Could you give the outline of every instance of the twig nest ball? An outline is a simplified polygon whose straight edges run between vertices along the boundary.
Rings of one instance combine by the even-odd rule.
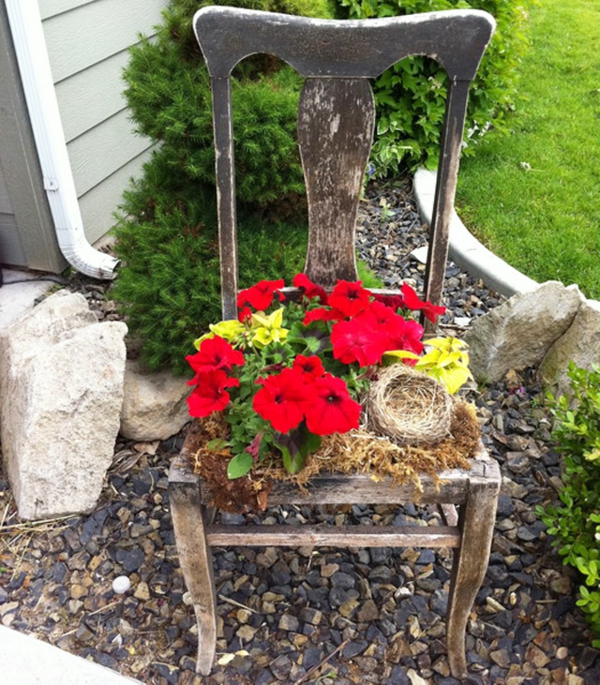
[[[383,369],[371,384],[366,403],[367,425],[372,432],[385,436],[399,445],[416,445],[433,444],[449,436],[453,411],[453,400],[442,384],[429,376],[415,371],[406,365],[398,363]]]

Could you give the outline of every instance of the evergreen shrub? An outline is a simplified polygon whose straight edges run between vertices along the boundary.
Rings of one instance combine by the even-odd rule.
[[[210,86],[209,77],[192,29],[192,19],[196,9],[213,4],[233,4],[237,6],[311,16],[330,16],[326,0],[239,0],[230,3],[192,0],[172,0],[164,14],[164,22],[153,38],[144,37],[130,52],[130,61],[124,72],[126,84],[125,97],[138,132],[178,152],[176,173],[181,174],[181,182],[215,182]],[[239,201],[265,206],[280,199],[305,193],[296,140],[297,105],[302,81],[293,69],[266,55],[244,60],[236,69],[232,85],[235,123],[234,128],[238,188],[237,194]]]
[[[517,87],[517,68],[527,47],[527,7],[532,0],[337,0],[345,17],[353,19],[377,18],[451,9],[484,9],[496,18],[497,28],[471,87],[466,123],[468,143],[463,153],[471,154],[477,143],[490,127],[506,132],[506,114],[513,108]],[[422,164],[432,168],[438,164],[439,142],[444,114],[447,76],[442,67],[427,57],[414,57],[403,60],[384,72],[373,84],[377,111],[376,141],[371,155],[377,178],[405,168],[413,170]]]
[[[152,370],[168,367],[177,373],[187,373],[189,368],[183,357],[193,351],[192,343],[211,323],[221,319],[220,279],[214,186],[200,182],[185,186],[178,183],[178,177],[169,172],[168,148],[153,152],[152,160],[146,165],[143,178],[125,193],[125,205],[135,218],[121,223],[118,229],[117,254],[124,262],[111,295],[122,304],[131,333],[142,340],[142,361]],[[296,222],[264,221],[260,215],[242,208],[238,219],[240,277],[241,287],[249,287],[258,279],[289,278],[302,269],[307,239],[306,223],[301,216]]]
[[[192,29],[192,18],[197,9],[208,4],[230,4],[257,9],[309,16],[332,17],[328,0],[238,0],[234,2],[172,0],[163,14],[163,23],[152,38],[142,38],[131,50],[130,61],[124,72],[127,103],[138,132],[158,143],[149,161],[144,165],[142,178],[125,191],[119,223],[115,229],[117,254],[123,262],[112,294],[127,315],[131,334],[142,339],[142,359],[151,370],[167,366],[178,372],[186,372],[184,357],[192,342],[209,323],[220,319],[220,294],[216,221],[213,137],[209,77]],[[302,269],[306,245],[305,191],[296,140],[297,105],[302,81],[292,69],[267,56],[255,56],[238,65],[232,80],[240,253],[240,279],[242,286],[282,276],[289,278]]]
[[[586,616],[594,634],[593,646],[600,647],[600,414],[600,366],[596,365],[590,370],[578,368],[571,362],[568,372],[573,396],[550,397],[550,408],[556,421],[553,433],[557,447],[564,455],[562,480],[563,488],[559,494],[559,503],[545,508],[539,507],[538,513],[548,528],[547,532],[554,538],[552,545],[557,547],[564,563],[577,569],[580,573],[579,598],[577,602]]]

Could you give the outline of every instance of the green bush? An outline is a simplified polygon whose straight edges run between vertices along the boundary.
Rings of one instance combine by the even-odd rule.
[[[153,39],[144,38],[130,50],[130,61],[123,74],[127,84],[125,95],[137,131],[178,152],[176,169],[182,183],[192,183],[201,180],[214,184],[214,159],[209,76],[191,27],[192,16],[199,7],[215,3],[190,0],[172,0],[164,15],[164,22]],[[232,84],[235,119],[236,162],[238,170],[238,197],[240,201],[265,206],[276,200],[305,193],[296,140],[296,116],[301,80],[292,69],[271,58],[263,56],[244,61],[236,70]],[[325,0],[283,0],[279,2],[238,0],[237,6],[315,16],[328,16],[329,11]]]
[[[563,396],[558,398],[550,397],[550,407],[556,421],[553,433],[558,448],[564,455],[563,489],[559,494],[560,504],[538,509],[538,513],[548,528],[548,534],[554,537],[553,544],[564,558],[564,563],[574,567],[582,574],[582,583],[579,589],[580,597],[577,603],[583,610],[596,637],[593,643],[595,647],[600,647],[600,402],[600,366],[595,366],[589,371],[570,364],[569,372],[573,398]]]
[[[169,150],[163,149],[154,153],[151,161],[146,165],[144,177],[125,194],[125,207],[136,219],[122,222],[118,229],[117,254],[124,262],[111,295],[121,303],[131,332],[143,340],[142,361],[151,369],[169,367],[179,374],[188,371],[184,356],[192,351],[192,342],[211,323],[221,319],[220,282],[214,187],[197,181],[192,187],[179,185],[177,176],[170,173]],[[302,268],[306,250],[307,230],[302,216],[295,224],[273,221],[265,222],[258,214],[241,210],[239,218],[239,246],[240,280],[243,287],[248,287],[258,280],[291,276]]]
[[[355,19],[385,17],[451,9],[479,9],[488,11],[497,20],[497,29],[471,87],[466,124],[468,145],[463,152],[468,155],[491,125],[497,130],[505,130],[505,115],[512,109],[516,93],[516,69],[527,46],[526,28],[527,18],[526,8],[531,0],[338,0],[347,17]],[[421,165],[436,167],[439,155],[439,137],[443,121],[447,77],[442,67],[424,56],[404,59],[382,74],[373,84],[377,111],[377,133],[372,155],[376,176],[383,176],[404,168],[414,169]]]
[[[183,373],[185,366],[184,355],[190,352],[190,344],[209,323],[220,319],[220,295],[215,198],[214,154],[209,76],[192,30],[192,17],[198,8],[215,2],[191,0],[171,0],[154,38],[143,38],[131,50],[130,62],[124,72],[127,102],[138,132],[151,138],[158,146],[144,167],[143,177],[126,191],[116,229],[116,251],[123,264],[112,294],[127,315],[131,334],[143,339],[142,359],[152,370],[166,366]],[[302,268],[306,244],[305,190],[296,140],[296,118],[301,79],[292,69],[267,56],[255,56],[237,67],[232,81],[240,245],[240,280],[245,287],[260,279],[292,275]],[[327,0],[237,0],[237,6],[311,16],[332,16]]]

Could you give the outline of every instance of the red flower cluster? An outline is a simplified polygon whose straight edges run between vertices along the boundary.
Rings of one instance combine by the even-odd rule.
[[[330,294],[303,274],[298,274],[292,283],[300,291],[304,308],[291,307],[284,313],[288,336],[258,348],[250,347],[242,352],[217,335],[204,339],[197,353],[186,357],[196,376],[189,384],[195,386],[188,400],[190,414],[195,417],[205,417],[216,411],[223,411],[232,400],[228,389],[240,387],[239,395],[253,405],[241,404],[242,409],[255,412],[278,433],[289,434],[295,439],[306,440],[306,432],[319,436],[346,432],[359,426],[361,405],[351,397],[345,380],[326,371],[344,364],[365,367],[380,363],[385,352],[402,349],[419,355],[423,349],[423,327],[411,319],[405,320],[398,309],[419,310],[432,321],[446,309],[420,300],[412,288],[404,284],[401,296],[374,295],[359,282],[339,281]],[[252,328],[252,311],[265,311],[275,302],[283,300],[284,280],[260,282],[238,294],[239,321]],[[263,439],[275,444],[265,425],[256,433],[254,422],[247,420],[251,427],[241,441],[256,461]],[[356,383],[365,376],[355,368],[341,374]],[[321,350],[321,356],[296,354],[300,349]],[[244,352],[257,356],[241,371],[246,362]],[[318,321],[328,324],[309,328],[310,323]],[[245,344],[232,337],[233,344]],[[303,329],[297,327],[302,317]],[[236,427],[241,426],[238,413]]]
[[[343,380],[325,372],[320,359],[316,356],[306,357],[299,355],[291,368],[286,368],[278,374],[259,379],[262,388],[254,395],[253,408],[261,417],[270,422],[274,429],[281,433],[287,433],[298,426],[305,419],[307,427],[311,433],[322,436],[338,432],[344,433],[353,428],[358,428],[361,409],[361,405],[350,397],[346,384]]]
[[[413,289],[408,284],[404,283],[401,289],[403,295],[404,307],[413,310],[422,310],[425,317],[432,322],[435,322],[437,317],[445,313],[446,307],[433,305],[431,302],[420,300]]]
[[[225,388],[232,387],[239,387],[239,379],[227,375],[235,365],[244,365],[245,361],[242,352],[235,350],[229,343],[217,335],[203,341],[198,352],[193,355],[188,355],[186,359],[196,374],[193,380],[189,381],[188,385],[196,385],[187,401],[190,415],[194,417],[205,417],[216,411],[222,411],[229,404],[230,396]]]
[[[242,309],[249,305],[258,311],[264,311],[270,306],[275,296],[281,301],[285,296],[279,290],[284,287],[284,279],[279,280],[269,281],[263,280],[250,288],[240,291],[237,298],[237,304],[238,308]]]

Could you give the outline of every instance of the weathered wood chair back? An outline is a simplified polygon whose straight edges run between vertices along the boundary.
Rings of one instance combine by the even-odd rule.
[[[438,60],[448,72],[450,84],[427,269],[427,298],[439,303],[447,253],[449,216],[452,210],[468,87],[493,29],[494,21],[487,13],[454,11],[382,20],[347,22],[318,20],[213,6],[198,12],[193,23],[209,69],[213,88],[224,318],[236,318],[237,264],[233,146],[230,86],[231,69],[244,57],[264,51],[284,59],[307,78],[300,104],[298,131],[309,199],[309,244],[306,267],[307,276],[324,287],[332,287],[338,278],[355,279],[354,224],[361,184],[373,134],[374,106],[369,81],[395,62],[411,54],[426,54]],[[211,551],[214,546],[281,546],[450,547],[455,548],[446,621],[449,665],[454,677],[466,676],[465,629],[475,597],[485,574],[492,538],[500,479],[499,466],[482,451],[468,469],[441,473],[442,482],[423,474],[418,489],[414,482],[400,485],[388,479],[376,483],[365,474],[322,474],[311,479],[308,495],[286,482],[275,482],[268,498],[271,505],[439,503],[446,525],[404,526],[334,526],[236,525],[214,522],[210,487],[191,471],[190,456],[197,452],[199,435],[192,429],[178,458],[172,463],[169,475],[170,504],[181,569],[194,606],[198,627],[198,673],[208,674],[212,667],[217,639],[216,602]]]
[[[339,279],[356,280],[355,245],[355,223],[361,187],[373,139],[375,116],[374,100],[370,80],[401,59],[413,55],[425,55],[438,61],[447,72],[449,86],[430,236],[425,288],[425,298],[440,305],[448,247],[449,222],[453,206],[469,87],[495,27],[494,19],[486,12],[453,10],[405,17],[359,21],[316,20],[294,16],[225,7],[207,7],[196,13],[193,25],[208,67],[212,85],[220,236],[223,316],[227,319],[236,317],[237,259],[233,131],[230,78],[233,68],[248,55],[266,53],[283,59],[306,78],[298,112],[298,137],[307,190],[309,213],[309,240],[305,271],[310,279],[328,289]]]

